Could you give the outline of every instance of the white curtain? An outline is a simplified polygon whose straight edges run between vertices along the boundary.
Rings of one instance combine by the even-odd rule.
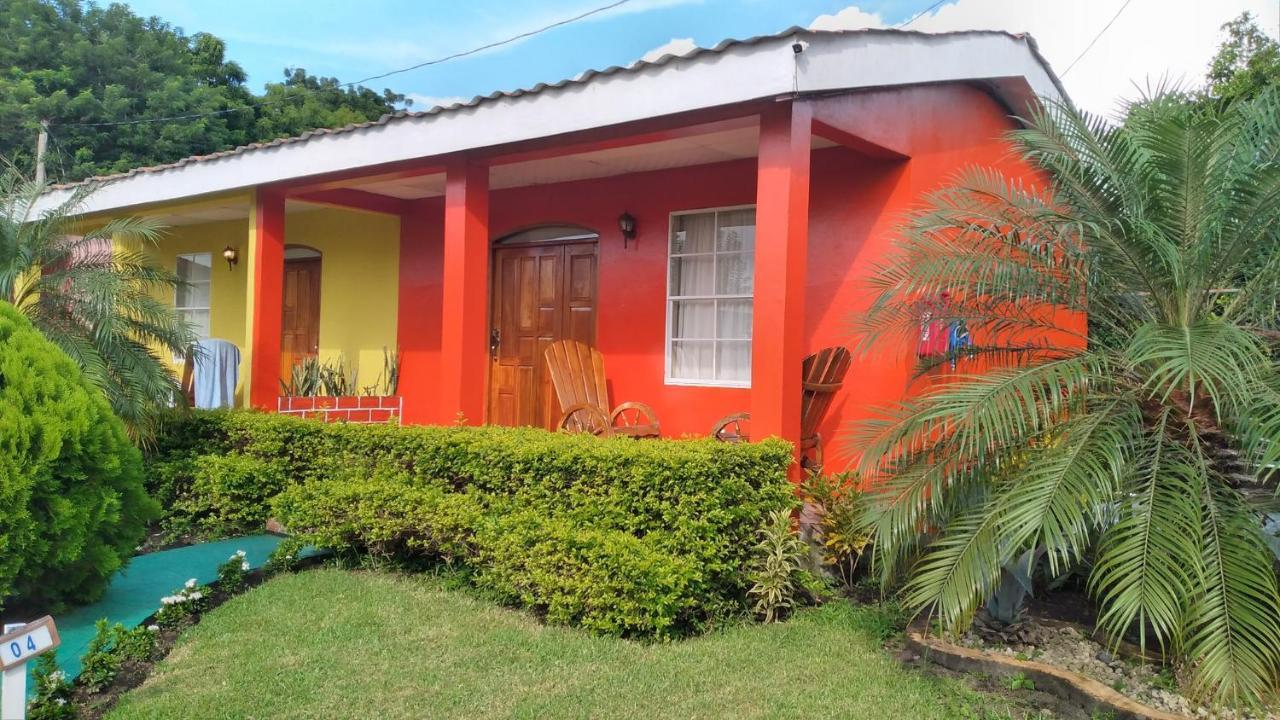
[[[674,379],[731,382],[749,382],[750,370],[755,227],[754,209],[682,215],[675,219],[670,248],[670,275],[671,375]]]

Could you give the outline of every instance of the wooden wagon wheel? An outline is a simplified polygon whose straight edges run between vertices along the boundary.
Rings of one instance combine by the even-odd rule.
[[[659,423],[653,410],[646,404],[638,402],[625,402],[616,407],[610,415],[610,425],[617,432],[626,434],[636,437],[657,437],[660,433]]]
[[[713,428],[712,437],[723,442],[750,442],[750,413],[742,412],[729,415],[719,420]]]
[[[585,432],[605,437],[612,436],[613,432],[609,417],[596,406],[583,403],[579,403],[568,408],[563,414],[559,425],[560,429],[577,433]]]

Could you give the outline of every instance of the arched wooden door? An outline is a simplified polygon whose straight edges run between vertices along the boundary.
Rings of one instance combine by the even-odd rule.
[[[544,352],[547,346],[560,339],[572,339],[595,344],[598,255],[598,236],[590,230],[566,226],[547,226],[518,233],[496,241],[493,253],[493,276],[491,287],[490,385],[488,419],[491,424],[553,428],[559,418],[559,410],[545,365]]]

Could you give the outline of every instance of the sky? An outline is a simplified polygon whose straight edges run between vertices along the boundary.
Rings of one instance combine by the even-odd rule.
[[[1280,24],[1280,0],[945,0],[931,9],[934,0],[699,0],[628,0],[625,4],[582,20],[496,49],[367,83],[376,89],[390,88],[410,96],[418,110],[500,90],[511,90],[573,77],[585,70],[628,64],[641,58],[711,46],[724,39],[773,33],[791,26],[837,29],[907,25],[907,29],[931,32],[965,29],[999,29],[1032,34],[1073,98],[1084,110],[1113,115],[1121,102],[1165,81],[1198,88],[1222,34],[1219,26],[1248,9],[1274,37]],[[608,4],[614,0],[216,0],[125,0],[140,15],[156,15],[189,33],[210,32],[226,40],[229,56],[246,68],[252,87],[280,79],[285,67],[302,67],[314,74],[354,81],[505,39]]]

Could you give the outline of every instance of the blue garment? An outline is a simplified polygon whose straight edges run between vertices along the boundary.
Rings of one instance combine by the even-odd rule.
[[[948,354],[951,370],[955,369],[959,358],[964,351],[969,351],[972,345],[971,335],[964,320],[956,320],[951,323],[948,336]]]
[[[238,348],[229,341],[217,339],[199,340],[194,372],[194,404],[196,408],[205,409],[228,408],[233,407],[235,390],[238,381],[239,367],[241,354]]]

